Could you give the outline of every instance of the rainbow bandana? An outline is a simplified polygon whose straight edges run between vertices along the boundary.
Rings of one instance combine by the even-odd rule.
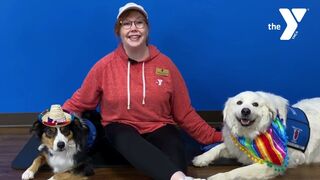
[[[231,138],[240,150],[246,153],[248,157],[254,161],[254,162],[262,164],[265,163],[270,167],[274,167],[275,170],[284,172],[286,170],[288,163],[287,142],[287,138],[285,128],[278,116],[273,120],[270,128],[264,133],[258,136],[253,140],[243,137],[235,137],[231,135]]]
[[[43,124],[50,127],[65,126],[69,124],[73,121],[74,117],[73,115],[66,111],[62,109],[60,105],[54,104],[56,105],[51,105],[50,109],[48,109],[41,113],[38,117],[38,121]]]

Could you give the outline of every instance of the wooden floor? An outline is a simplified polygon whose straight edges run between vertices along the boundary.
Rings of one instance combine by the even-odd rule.
[[[0,128],[0,180],[12,180],[21,179],[22,170],[15,170],[11,168],[11,162],[22,148],[25,143],[26,143],[30,136],[27,128]],[[104,179],[109,180],[148,180],[151,178],[148,178],[141,173],[130,167],[123,167],[119,168],[101,168],[95,169],[95,175],[89,178],[95,180],[100,180]],[[320,165],[313,165],[311,166],[301,166],[297,168],[293,169],[288,169],[285,176],[277,177],[276,180],[294,180],[292,179],[307,180],[320,179]],[[189,175],[196,177],[204,178],[219,172],[223,172],[228,171],[237,167],[238,166],[213,166],[205,168],[201,168],[189,167]],[[35,179],[47,179],[52,176],[51,172],[43,170],[37,174]]]

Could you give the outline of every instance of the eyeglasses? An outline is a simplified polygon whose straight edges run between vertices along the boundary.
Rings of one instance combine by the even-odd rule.
[[[131,25],[134,24],[136,28],[140,29],[144,28],[146,23],[145,22],[144,20],[137,20],[133,21],[123,20],[125,21],[121,21],[120,23],[124,29],[129,29],[133,26]]]

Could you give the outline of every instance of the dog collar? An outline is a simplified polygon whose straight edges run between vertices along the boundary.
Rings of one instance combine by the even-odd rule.
[[[243,137],[235,137],[231,134],[231,138],[238,148],[246,154],[251,159],[255,162],[261,164],[266,163],[270,167],[274,167],[274,170],[284,172],[286,169],[288,164],[287,139],[285,128],[278,115],[272,122],[268,130],[264,133],[258,136],[253,140]]]

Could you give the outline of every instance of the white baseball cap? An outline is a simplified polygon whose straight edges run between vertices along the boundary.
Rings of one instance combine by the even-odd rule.
[[[126,11],[132,9],[137,10],[143,13],[146,17],[148,20],[148,15],[146,11],[145,11],[143,7],[135,3],[131,2],[128,3],[123,6],[119,8],[119,12],[117,16],[117,20],[121,14]]]

